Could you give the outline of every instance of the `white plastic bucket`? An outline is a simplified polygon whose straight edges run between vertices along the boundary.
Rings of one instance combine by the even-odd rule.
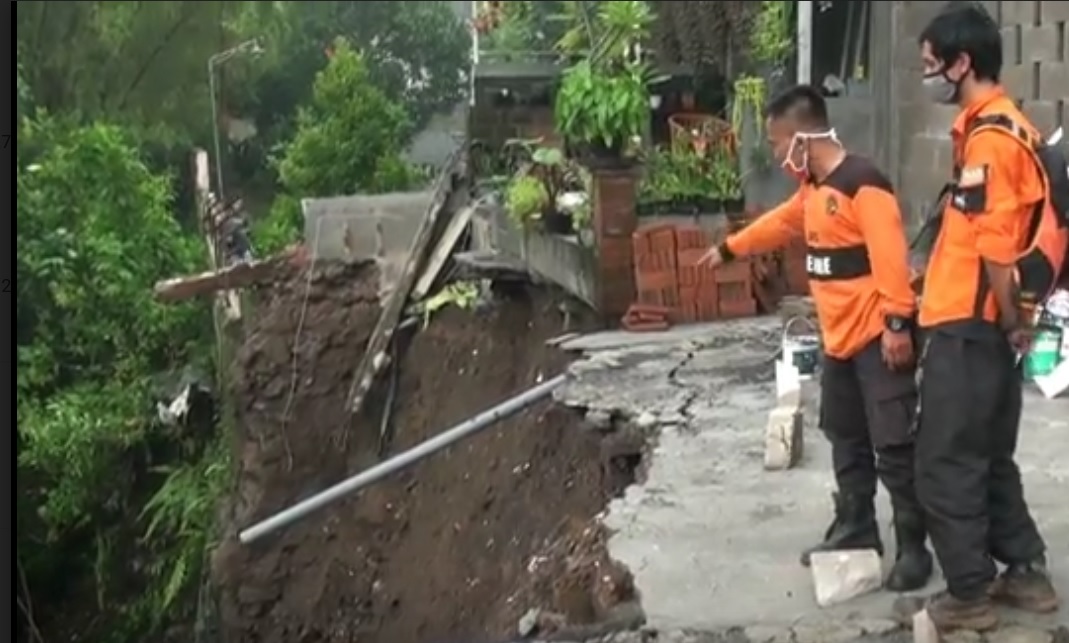
[[[781,341],[781,361],[784,365],[792,368],[797,372],[799,380],[808,380],[813,378],[818,370],[821,359],[822,346],[819,331],[806,317],[795,317],[786,322]],[[800,325],[805,325],[806,332],[800,333],[791,332]]]

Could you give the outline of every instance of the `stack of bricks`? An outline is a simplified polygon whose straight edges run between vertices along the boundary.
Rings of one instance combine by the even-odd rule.
[[[794,295],[809,295],[809,289],[808,276],[806,263],[807,253],[804,241],[798,240],[789,244],[782,252],[782,268],[787,294]]]
[[[634,233],[633,242],[637,302],[642,305],[655,306],[675,311],[681,307],[677,268],[677,239],[674,226],[666,224],[646,227]]]
[[[702,229],[692,226],[677,226],[667,224],[644,227],[633,234],[636,282],[639,306],[656,306],[670,311],[671,322],[684,323],[753,316],[757,313],[757,302],[754,297],[753,263],[749,260],[739,260],[715,269],[699,265],[699,260],[709,247],[710,241]]]

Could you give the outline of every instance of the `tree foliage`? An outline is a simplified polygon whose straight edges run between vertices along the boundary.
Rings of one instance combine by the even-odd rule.
[[[470,43],[466,27],[456,16],[449,2],[427,0],[347,2],[335,0],[318,2],[279,2],[274,25],[266,28],[269,55],[273,61],[255,87],[261,125],[270,126],[263,118],[292,116],[296,107],[309,98],[315,73],[324,67],[326,60],[324,53],[339,36],[363,53],[369,79],[392,100],[402,105],[408,113],[410,128],[418,128],[427,122],[433,114],[451,109],[465,93],[465,74],[469,65]]]
[[[123,130],[107,125],[82,126],[48,117],[24,121],[18,137],[16,180],[16,280],[19,305],[16,312],[19,509],[18,555],[30,578],[48,584],[57,548],[74,536],[92,534],[95,546],[76,558],[73,567],[94,566],[98,604],[108,610],[112,587],[104,570],[113,542],[113,524],[138,508],[131,493],[142,481],[137,470],[151,441],[164,439],[153,419],[154,376],[171,368],[196,362],[212,330],[203,306],[166,306],[153,301],[152,284],[162,277],[199,268],[201,254],[195,237],[182,229],[173,215],[169,177],[151,173]],[[163,548],[157,551],[160,576],[174,561]],[[71,574],[72,561],[67,560],[65,574]]]
[[[184,153],[190,145],[207,146],[212,130],[208,59],[252,37],[262,40],[268,54],[255,60],[235,58],[216,68],[220,114],[255,117],[259,128],[249,159],[260,169],[278,151],[277,169],[284,189],[267,223],[278,242],[291,240],[300,217],[299,197],[407,189],[415,176],[400,155],[416,127],[460,98],[467,59],[466,32],[446,2],[286,2],[186,1],[130,2],[31,0],[16,5],[16,140],[17,436],[17,559],[36,597],[61,601],[63,590],[89,585],[95,592],[99,631],[78,633],[89,640],[151,641],[165,617],[182,617],[202,573],[205,552],[213,537],[214,509],[228,475],[220,432],[193,436],[160,424],[155,411],[160,375],[192,366],[211,373],[214,335],[208,305],[159,305],[151,295],[156,280],[199,270],[206,252],[197,234],[179,223],[189,218],[175,198],[187,165]],[[184,154],[146,160],[160,146]],[[133,595],[121,591],[132,579],[140,580]]]
[[[330,62],[316,77],[311,102],[298,113],[296,135],[286,148],[279,166],[281,185],[291,193],[305,197],[333,196],[363,192],[382,192],[409,187],[412,177],[400,154],[405,142],[409,123],[404,108],[372,83],[364,55],[356,51],[342,38],[333,44]]]
[[[227,1],[87,2],[63,0],[35,0],[16,4],[16,25],[19,54],[38,105],[54,112],[74,113],[87,121],[102,119],[139,128],[157,140],[180,142],[206,141],[211,125],[207,70],[208,58],[244,37],[239,28],[255,28],[256,22],[248,14],[271,17],[261,3]]]
[[[346,40],[340,38],[330,47],[330,62],[315,78],[311,101],[300,109],[297,119],[297,132],[285,147],[277,169],[284,192],[277,197],[268,216],[255,227],[254,236],[258,248],[275,251],[295,240],[301,224],[299,198],[387,192],[408,189],[419,179],[419,175],[401,156],[409,132],[409,121],[405,109],[374,85],[363,53],[355,50]]]

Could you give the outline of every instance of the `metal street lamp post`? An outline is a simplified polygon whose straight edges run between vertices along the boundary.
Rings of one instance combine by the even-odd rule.
[[[252,39],[210,57],[207,64],[210,96],[214,154],[216,171],[217,190],[219,202],[224,202],[224,185],[222,164],[221,147],[218,118],[218,108],[216,92],[215,68],[221,64],[240,54],[246,54],[259,55],[263,50],[257,39]]]

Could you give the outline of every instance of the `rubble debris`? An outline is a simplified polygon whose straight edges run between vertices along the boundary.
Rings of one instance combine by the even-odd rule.
[[[452,206],[455,197],[464,193],[455,189],[458,178],[463,175],[463,153],[459,150],[454,153],[437,178],[433,196],[422,221],[414,236],[404,265],[396,286],[385,303],[355,371],[350,390],[348,408],[352,415],[358,414],[379,373],[386,362],[386,352],[407,305],[411,292],[420,276],[419,270],[433,237],[440,216]]]
[[[817,604],[823,608],[843,603],[859,596],[878,590],[882,585],[881,557],[874,549],[815,552],[811,555],[811,570]]]

